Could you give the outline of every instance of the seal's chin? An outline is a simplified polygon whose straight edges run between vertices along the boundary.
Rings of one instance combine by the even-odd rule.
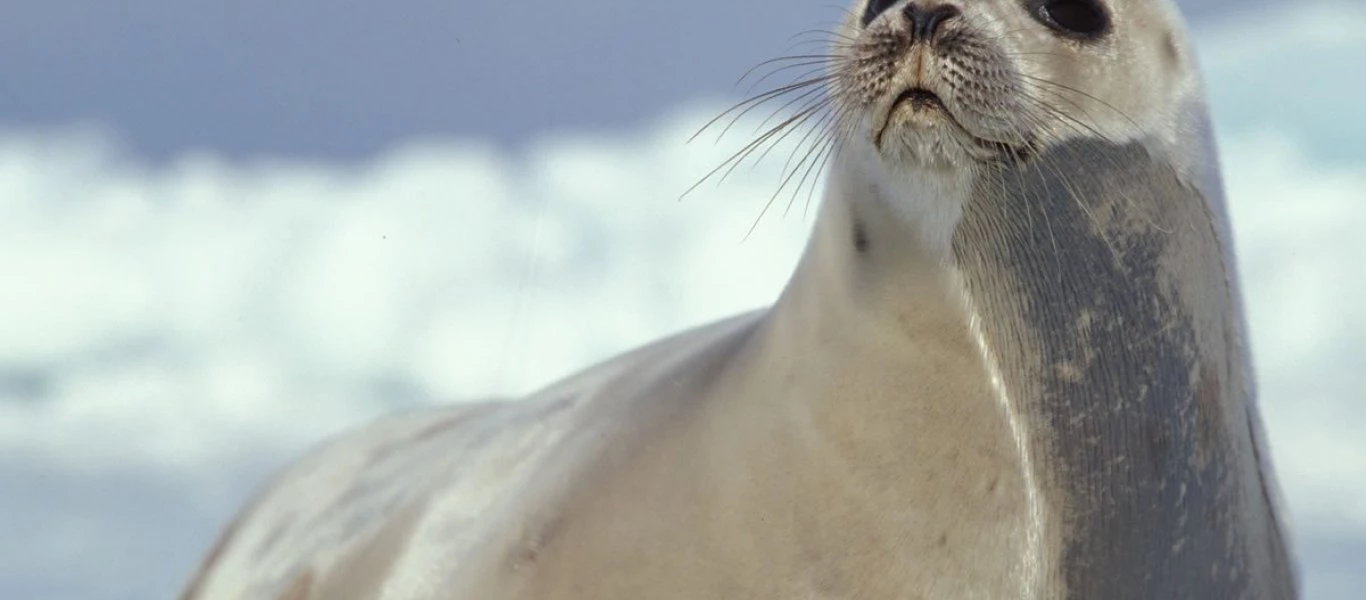
[[[889,131],[895,137],[907,135],[931,135],[945,127],[961,128],[940,97],[932,91],[921,87],[911,87],[902,91],[884,108],[882,117],[874,135],[873,143],[881,150],[888,139]]]
[[[885,157],[900,162],[913,162],[928,167],[958,167],[973,163],[1016,162],[1028,155],[1028,143],[1015,144],[996,140],[975,133],[961,122],[946,102],[935,91],[922,87],[910,87],[898,93],[883,109],[873,131],[872,142],[877,151]]]

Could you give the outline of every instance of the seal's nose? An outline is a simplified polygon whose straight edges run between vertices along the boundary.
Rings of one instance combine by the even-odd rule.
[[[942,23],[961,14],[960,10],[952,4],[940,4],[927,8],[923,8],[918,1],[912,1],[904,7],[903,12],[910,23],[912,28],[914,39],[928,42]]]

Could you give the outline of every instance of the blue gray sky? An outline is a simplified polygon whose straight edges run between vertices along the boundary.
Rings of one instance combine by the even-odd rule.
[[[793,33],[834,24],[843,9],[842,0],[743,2],[704,0],[670,2],[525,0],[518,2],[471,0],[5,0],[0,7],[0,127],[25,129],[82,124],[105,127],[138,153],[155,159],[188,150],[212,149],[231,156],[276,155],[339,159],[368,157],[407,138],[437,136],[481,137],[515,145],[542,131],[600,131],[636,127],[688,97],[735,94],[734,80],[750,66],[788,50]],[[1182,0],[1183,10],[1197,20],[1262,4],[1262,0]]]

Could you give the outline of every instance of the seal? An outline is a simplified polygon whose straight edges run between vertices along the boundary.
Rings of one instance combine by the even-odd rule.
[[[1294,598],[1298,587],[1255,398],[1231,236],[1200,80],[1177,10],[1164,0],[867,0],[855,6],[834,36],[830,55],[794,57],[788,66],[815,63],[824,73],[758,98],[821,98],[758,140],[778,139],[809,118],[819,125],[809,165],[827,165],[825,194],[809,244],[787,287],[771,308],[681,333],[586,370],[518,402],[453,406],[392,416],[334,440],[283,472],[232,524],[182,597],[191,600],[372,599],[1025,598],[1029,599]]]

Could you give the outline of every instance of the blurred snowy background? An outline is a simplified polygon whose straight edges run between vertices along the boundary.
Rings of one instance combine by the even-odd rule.
[[[820,2],[740,5],[718,0],[647,5],[615,0],[497,2],[398,0],[368,3],[176,0],[6,0],[0,8],[0,598],[7,600],[141,600],[172,597],[222,524],[263,476],[323,436],[396,407],[527,392],[579,367],[665,333],[771,301],[790,272],[812,219],[801,210],[771,212],[747,240],[746,232],[774,188],[782,161],[773,159],[678,202],[678,194],[727,155],[745,131],[721,145],[683,140],[739,92],[729,85],[751,64],[786,51],[791,33],[831,23],[839,11]],[[1185,1],[1199,43],[1222,149],[1267,423],[1293,526],[1308,599],[1366,599],[1366,110],[1366,5],[1359,0],[1277,2]]]

